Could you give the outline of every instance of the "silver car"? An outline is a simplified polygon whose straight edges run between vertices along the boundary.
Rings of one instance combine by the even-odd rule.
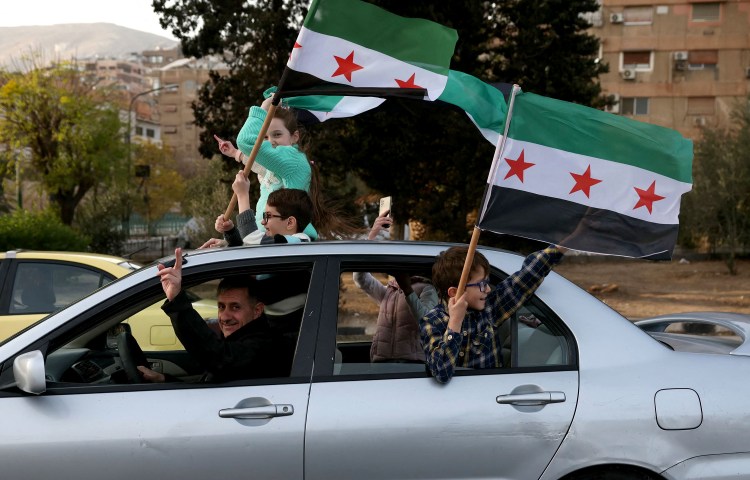
[[[133,272],[0,344],[0,410],[4,419],[0,447],[3,479],[73,478],[90,479],[333,479],[721,479],[750,477],[750,371],[744,337],[731,354],[682,352],[669,347],[554,272],[514,317],[505,322],[504,369],[459,371],[446,386],[434,381],[421,363],[369,362],[369,350],[377,307],[351,284],[352,272],[367,271],[384,281],[387,274],[409,273],[429,276],[434,256],[450,245],[412,242],[326,242],[307,244],[261,246],[188,252],[183,284],[207,299],[221,277],[231,273],[270,274],[297,272],[310,278],[290,376],[215,384],[196,382],[202,370],[185,350],[145,352],[151,368],[181,380],[163,384],[142,383],[134,372],[131,348],[120,341],[123,321],[164,298],[154,264]],[[492,267],[491,278],[495,283],[522,266],[523,256],[482,247]]]

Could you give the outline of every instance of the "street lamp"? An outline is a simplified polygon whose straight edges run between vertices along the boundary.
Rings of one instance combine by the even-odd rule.
[[[132,166],[132,151],[131,147],[132,137],[132,126],[133,108],[137,99],[143,96],[157,91],[169,89],[175,89],[180,86],[177,84],[168,84],[166,85],[138,93],[131,98],[128,110],[127,131],[126,139],[127,159],[127,164],[128,168],[127,173],[127,186],[130,187]],[[128,198],[126,224],[126,233],[129,238],[130,235],[130,221],[131,207],[129,197]]]

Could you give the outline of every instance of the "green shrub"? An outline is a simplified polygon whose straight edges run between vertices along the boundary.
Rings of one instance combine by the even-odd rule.
[[[59,218],[52,212],[48,211],[40,212],[30,212],[23,210],[17,210],[11,214],[0,217],[0,251],[6,251],[16,249],[39,250],[86,251],[88,243],[88,238],[78,233],[70,227],[63,224]]]
[[[90,239],[88,251],[111,255],[122,256],[127,235],[122,228],[121,221],[126,214],[128,199],[126,195],[111,188],[104,193],[99,193],[82,201],[76,212],[73,225],[79,233]]]

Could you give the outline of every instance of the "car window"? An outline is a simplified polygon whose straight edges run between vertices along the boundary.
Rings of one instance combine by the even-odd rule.
[[[11,296],[10,314],[32,314],[49,313],[64,307],[88,294],[114,279],[111,276],[98,271],[73,265],[43,262],[19,262],[14,280]]]
[[[424,356],[417,321],[402,323],[396,329],[394,324],[395,312],[400,309],[402,316],[407,306],[394,292],[398,289],[393,275],[398,273],[398,268],[389,268],[388,272],[366,271],[349,266],[341,271],[339,282],[339,297],[333,375],[362,375],[425,374]],[[530,367],[545,368],[570,367],[576,365],[575,344],[568,330],[560,319],[534,295],[513,315],[500,326],[498,334],[501,339],[503,362],[502,371]],[[424,279],[429,285],[429,271],[422,267],[416,271],[402,272]],[[491,284],[498,284],[506,275],[496,270],[491,276]],[[470,369],[458,369],[459,374],[464,373]],[[429,305],[430,309],[435,305],[434,301]]]
[[[545,308],[537,298],[533,298],[528,301],[510,318],[501,327],[502,335],[506,339],[503,345],[503,356],[504,364],[511,367],[547,367],[572,365],[574,361],[573,350],[566,329],[562,328],[561,322]]]
[[[426,311],[435,306],[438,297],[423,289],[434,290],[425,271],[421,269],[406,271],[395,268],[388,273],[373,271],[343,271],[340,276],[340,291],[334,367],[334,375],[349,375],[395,373],[424,373],[425,369],[419,336],[418,321],[394,275],[402,274],[409,278],[418,297],[422,296],[427,305]],[[401,324],[390,329],[384,327],[386,312],[395,312],[390,318],[399,317]]]
[[[164,313],[161,307],[165,299],[162,297],[145,308],[141,309],[126,319],[124,323],[129,324],[132,333],[142,350],[147,352],[184,350],[184,347],[178,338],[171,323],[169,316]],[[216,333],[219,333],[217,313],[216,290],[220,280],[216,279],[185,289],[193,307]]]
[[[157,278],[149,279],[146,290],[132,288],[121,293],[112,307],[91,317],[85,330],[78,328],[73,336],[53,340],[46,362],[46,375],[53,389],[64,391],[70,385],[104,386],[133,383],[148,384],[141,373],[132,371],[140,364],[163,376],[164,384],[176,385],[246,381],[289,376],[292,365],[310,284],[311,267],[307,265],[282,270],[271,268],[261,269],[231,270],[231,274],[205,273],[193,278],[187,275],[183,279],[183,287],[187,293],[183,301],[193,305],[192,322],[177,315],[180,330],[176,331],[170,318],[162,308],[165,297]],[[258,315],[245,323],[250,329],[240,330],[241,324],[225,338],[219,322],[217,300],[224,298],[216,291],[222,279],[229,276],[245,279],[251,276],[256,297],[251,302],[251,311],[260,304]],[[255,357],[246,348],[251,343],[267,354],[247,365],[247,375],[242,365],[235,367],[237,361]],[[195,333],[187,338],[187,350],[180,340],[187,330]],[[231,325],[236,317],[224,317]],[[188,310],[184,302],[178,311]],[[142,359],[135,365],[133,359]],[[233,307],[226,305],[226,312]]]

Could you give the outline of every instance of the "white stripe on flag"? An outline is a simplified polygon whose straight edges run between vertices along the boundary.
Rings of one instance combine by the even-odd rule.
[[[303,27],[297,41],[302,47],[294,48],[287,65],[292,70],[309,74],[328,82],[361,87],[373,87],[398,88],[395,78],[407,82],[414,73],[414,84],[427,90],[427,98],[432,101],[438,98],[443,91],[447,82],[447,76],[435,73],[340,38],[317,33]],[[345,58],[354,50],[354,62],[364,68],[351,73],[352,82],[348,81],[344,75],[331,76],[337,71],[339,66],[333,55]],[[317,52],[315,55],[304,54],[304,50]]]
[[[495,176],[490,182],[495,185],[574,202],[591,207],[613,211],[629,217],[660,224],[678,224],[678,218],[681,195],[691,190],[691,185],[641,168],[619,163],[560,150],[541,145],[508,138],[498,164]],[[570,194],[576,182],[571,172],[582,176],[590,165],[590,177],[603,181],[590,187],[590,199],[580,190]],[[634,187],[644,190],[648,189],[655,180],[655,194],[666,198],[652,202],[652,213],[645,207],[633,208],[638,204],[640,197]],[[522,150],[524,154],[524,162],[536,164],[524,170],[524,182],[515,175],[505,178],[511,169],[506,159],[517,160]]]

